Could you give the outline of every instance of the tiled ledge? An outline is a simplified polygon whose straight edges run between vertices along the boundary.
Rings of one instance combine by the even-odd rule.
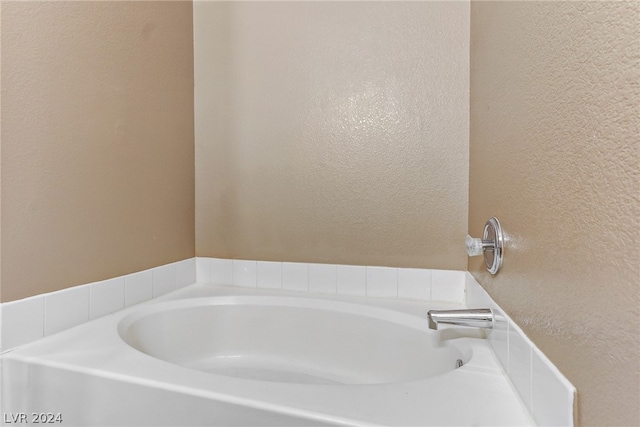
[[[82,285],[1,304],[0,309],[1,325],[0,352],[4,352],[60,331],[148,300],[179,288],[195,283],[195,257],[181,261],[134,273],[98,282]]]
[[[317,264],[216,259],[212,258],[193,258],[106,280],[73,287],[6,303],[0,304],[0,353],[119,310],[151,299],[196,282],[293,290],[344,295],[463,302],[465,290],[465,273],[460,271],[433,270]]]
[[[461,271],[382,267],[375,267],[323,264],[236,260],[196,257],[197,281],[203,283],[222,284],[271,289],[282,289],[314,293],[408,299],[422,301],[443,301],[463,303],[465,299],[466,273]]]
[[[572,426],[574,418],[575,389],[557,369],[490,297],[468,272],[401,268],[234,260],[198,257],[99,282],[87,284],[0,305],[2,352],[102,316],[197,282],[261,288],[293,290],[313,293],[465,303],[470,307],[488,307],[494,309],[497,319],[494,329],[487,335],[495,354],[516,391],[538,424]]]
[[[496,317],[494,328],[488,333],[488,338],[496,356],[511,381],[514,388],[538,425],[543,426],[574,426],[576,403],[576,389],[529,339],[517,325],[493,300],[470,273],[466,273],[466,303],[468,307],[483,307],[492,308]]]

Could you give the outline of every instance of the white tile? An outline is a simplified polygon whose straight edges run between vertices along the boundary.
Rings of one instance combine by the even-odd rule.
[[[533,383],[532,395],[533,417],[539,426],[574,426],[573,411],[575,389],[548,359],[536,348],[534,347],[532,361]]]
[[[125,281],[124,276],[94,283],[89,285],[90,297],[90,319],[94,319],[114,312],[124,308],[125,295],[124,291]]]
[[[33,297],[2,304],[2,339],[1,348],[4,351],[32,342],[44,336],[44,296]]]
[[[282,289],[282,266],[280,262],[257,261],[257,287],[261,288]]]
[[[450,270],[432,270],[431,275],[431,300],[438,301],[458,302],[459,303],[465,301],[465,290],[466,272]]]
[[[257,277],[257,265],[256,261],[238,260],[232,260],[233,273],[232,282],[234,286],[252,287],[256,287]]]
[[[531,359],[532,347],[530,342],[518,327],[512,322],[509,327],[509,337],[508,362],[509,376],[521,399],[530,412],[532,408],[531,403],[531,389],[532,385],[531,368]]]
[[[195,258],[189,258],[176,263],[176,290],[190,285],[196,282],[196,262]]]
[[[471,274],[467,272],[465,277],[466,295],[466,305],[470,308],[489,308],[493,309],[494,315],[494,327],[487,331],[489,342],[498,360],[502,366],[505,372],[508,372],[508,333],[510,320]]]
[[[70,288],[44,295],[45,301],[45,310],[44,331],[46,336],[72,327],[83,323],[89,321],[89,285],[83,285]]]
[[[469,272],[465,272],[465,293],[466,305],[470,308],[485,308],[483,307],[492,308],[497,307],[493,300],[484,289]]]
[[[198,283],[211,283],[211,258],[197,257],[196,260],[196,279]]]
[[[149,300],[153,297],[153,278],[151,269],[127,275],[124,277],[125,283],[125,307],[129,306]]]
[[[362,296],[366,295],[366,267],[360,266],[337,265],[337,293],[341,295],[347,295]]]
[[[212,258],[210,261],[211,274],[210,278],[210,282],[214,284],[227,285],[233,285],[233,261],[228,259],[224,259]]]
[[[398,273],[397,268],[383,267],[366,267],[367,274],[366,285],[366,295],[374,297],[397,297],[398,293]]]
[[[153,280],[153,296],[154,298],[172,291],[176,289],[176,264],[172,263],[151,269]]]
[[[494,318],[494,324],[493,329],[489,330],[488,333],[489,342],[494,352],[504,371],[508,373],[509,371],[509,327],[510,321],[500,308],[493,308]]]
[[[336,294],[337,284],[337,266],[328,264],[308,264],[309,272],[309,291],[321,293]]]
[[[429,300],[431,292],[431,271],[426,269],[400,268],[398,270],[398,297],[401,298],[424,301]]]
[[[282,279],[283,289],[302,291],[309,291],[308,280],[308,264],[304,263],[294,263],[286,262],[282,264]]]

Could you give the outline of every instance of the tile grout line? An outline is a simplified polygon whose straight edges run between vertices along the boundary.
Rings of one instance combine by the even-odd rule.
[[[89,305],[88,316],[89,320],[92,320],[92,303],[91,305],[92,298],[91,298],[94,291],[94,286],[92,285],[89,286],[88,299],[88,307]]]
[[[43,310],[42,329],[42,337],[45,337],[46,335],[46,320],[47,306],[46,299],[43,295],[42,300],[43,298]]]
[[[399,268],[396,268],[395,274],[396,278],[395,293],[395,298],[398,299],[399,297]]]
[[[369,296],[369,289],[368,279],[369,273],[368,275],[369,270],[369,266],[365,266],[365,292],[364,296]]]

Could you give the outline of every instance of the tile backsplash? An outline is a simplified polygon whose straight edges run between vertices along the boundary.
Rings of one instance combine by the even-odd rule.
[[[197,280],[202,283],[223,284],[232,284],[240,286],[274,289],[282,289],[315,293],[386,298],[397,298],[424,301],[443,301],[463,303],[465,299],[465,288],[466,272],[459,271],[346,265],[236,260],[197,257],[196,262]]]
[[[143,271],[98,282],[82,285],[1,304],[0,329],[2,333],[0,352],[8,351],[14,348],[91,320],[111,313],[196,282],[195,257]]]
[[[471,307],[487,307],[493,309],[495,318],[494,328],[489,331],[488,338],[496,357],[510,380],[512,385],[538,425],[543,426],[574,426],[577,400],[577,392],[575,388],[523,332],[520,328],[491,298],[470,273],[466,273],[466,306]]]
[[[291,290],[322,294],[384,298],[396,298],[420,301],[441,301],[464,303],[469,307],[488,307],[493,309],[496,320],[493,329],[488,332],[488,340],[514,389],[539,425],[573,425],[576,390],[572,385],[491,298],[469,272],[402,268],[237,260],[197,257],[103,281],[74,287],[59,291],[1,304],[0,329],[1,344],[0,352],[5,352],[43,337],[195,283],[206,283],[258,288]]]

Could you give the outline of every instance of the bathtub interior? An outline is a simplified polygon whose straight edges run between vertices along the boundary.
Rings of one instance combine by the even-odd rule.
[[[148,355],[185,367],[209,373],[256,380],[305,384],[381,384],[421,379],[443,374],[470,360],[472,356],[471,347],[456,345],[454,340],[439,340],[438,335],[426,328],[425,323],[407,315],[377,308],[366,308],[354,304],[311,302],[307,299],[266,297],[242,298],[209,298],[203,302],[198,300],[160,305],[147,314],[135,313],[124,318],[119,324],[119,334],[128,345]]]

